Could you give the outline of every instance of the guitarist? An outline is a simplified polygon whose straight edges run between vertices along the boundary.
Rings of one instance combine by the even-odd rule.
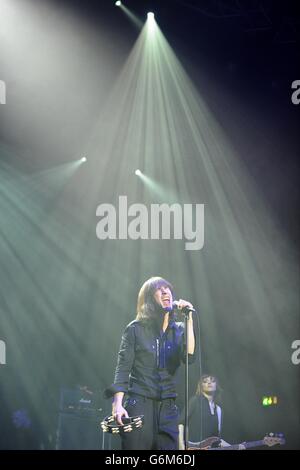
[[[195,442],[199,442],[212,437],[219,437],[221,445],[223,446],[230,445],[224,441],[220,439],[222,426],[222,410],[219,404],[221,388],[217,379],[215,376],[206,374],[201,377],[197,386],[196,393],[191,399],[189,403],[189,441]],[[184,409],[179,417],[179,448],[184,450]]]

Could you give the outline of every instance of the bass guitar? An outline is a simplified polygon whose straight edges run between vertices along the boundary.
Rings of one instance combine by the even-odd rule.
[[[189,441],[188,446],[188,450],[241,450],[248,449],[256,447],[266,446],[271,447],[277,445],[285,445],[285,440],[282,434],[277,435],[270,433],[261,440],[245,442],[238,444],[222,446],[222,440],[218,437],[211,437],[199,442],[193,442]]]

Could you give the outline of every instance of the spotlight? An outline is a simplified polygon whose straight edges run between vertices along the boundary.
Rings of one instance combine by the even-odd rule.
[[[135,173],[137,176],[141,176],[142,174],[142,173],[138,168],[136,171],[135,169]]]
[[[122,4],[123,3],[119,0],[115,2],[115,6],[121,6]]]
[[[153,12],[148,12],[147,15],[147,28],[148,32],[150,35],[151,37],[154,33],[156,28],[156,24]]]
[[[88,158],[84,157],[82,158],[81,158],[80,162],[83,163],[87,161],[87,159]]]

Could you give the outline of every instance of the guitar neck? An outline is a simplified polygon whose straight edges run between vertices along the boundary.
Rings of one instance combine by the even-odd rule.
[[[264,440],[257,440],[259,441],[254,441],[246,442],[242,443],[242,444],[246,449],[264,445]],[[209,450],[239,450],[239,448],[241,444],[236,444],[237,445],[232,445],[224,447],[212,448]]]

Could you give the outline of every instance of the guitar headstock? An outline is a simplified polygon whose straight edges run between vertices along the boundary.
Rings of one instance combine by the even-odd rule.
[[[269,446],[270,447],[276,445],[284,445],[285,443],[285,439],[283,434],[281,433],[276,433],[278,434],[273,433],[269,433],[269,434],[265,436],[263,440],[265,445]]]

